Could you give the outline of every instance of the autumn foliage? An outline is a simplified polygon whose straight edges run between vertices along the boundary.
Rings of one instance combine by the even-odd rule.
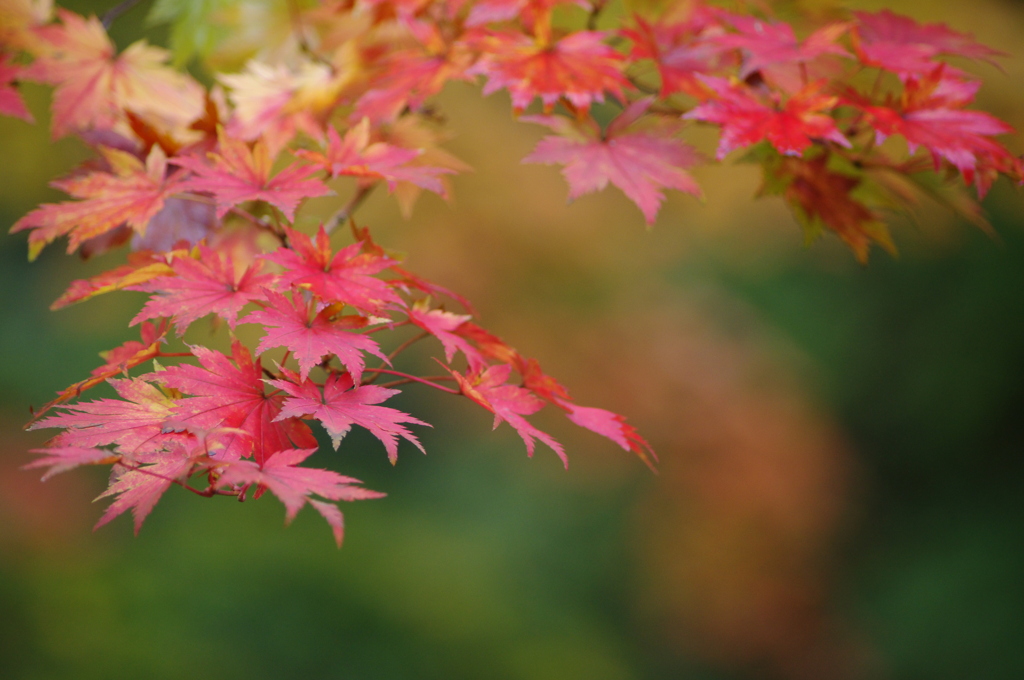
[[[46,477],[82,465],[111,465],[110,504],[99,525],[130,509],[137,531],[162,494],[174,483],[203,496],[257,497],[268,490],[284,503],[289,521],[308,501],[342,541],[343,518],[335,502],[379,497],[350,477],[301,465],[318,446],[311,425],[322,427],[337,449],[354,424],[374,434],[394,464],[402,441],[422,450],[415,430],[430,425],[385,403],[407,384],[467,397],[516,430],[532,456],[538,440],[568,464],[562,445],[527,419],[546,405],[654,465],[654,452],[621,415],[579,404],[537,364],[477,324],[465,299],[404,269],[352,216],[370,192],[381,185],[409,212],[422,190],[448,196],[448,177],[468,168],[443,148],[444,130],[431,100],[451,79],[481,83],[483,95],[506,90],[519,120],[551,130],[523,162],[560,165],[571,198],[615,185],[653,225],[667,189],[702,195],[690,170],[707,159],[685,140],[688,127],[708,124],[720,130],[714,161],[738,156],[763,168],[762,194],[780,195],[811,238],[832,231],[864,262],[874,244],[895,251],[884,211],[928,195],[936,177],[958,196],[948,204],[979,219],[966,191],[982,197],[1001,174],[1019,183],[1023,164],[996,139],[1011,129],[990,114],[970,108],[981,81],[945,60],[949,56],[993,64],[1000,54],[941,24],[922,24],[889,11],[840,14],[790,24],[770,15],[762,2],[740,12],[693,0],[635,12],[582,0],[348,0],[266,3],[254,26],[233,25],[232,3],[156,2],[152,17],[172,23],[171,41],[178,64],[196,56],[212,76],[210,88],[169,63],[173,54],[140,40],[118,53],[105,30],[117,16],[84,17],[37,0],[0,0],[0,113],[32,121],[17,86],[26,80],[52,86],[52,135],[78,135],[96,155],[68,177],[53,182],[72,200],[37,207],[11,229],[27,233],[30,259],[58,238],[84,257],[128,244],[127,264],[73,284],[53,305],[55,309],[122,288],[151,294],[132,321],[140,336],[106,352],[103,364],[39,411],[29,427],[61,429],[29,467],[47,468]],[[294,228],[303,201],[336,192],[339,177],[356,178],[351,200],[310,235]],[[196,344],[170,353],[166,341],[211,316],[231,332],[230,354]],[[438,370],[417,376],[401,368],[402,351],[422,340],[436,343]],[[248,323],[263,331],[256,347],[246,347],[231,331]],[[119,398],[83,400],[83,392],[106,381]],[[276,362],[263,355],[281,347],[287,353]]]

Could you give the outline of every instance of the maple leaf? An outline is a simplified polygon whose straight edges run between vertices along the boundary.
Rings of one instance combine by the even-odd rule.
[[[54,85],[52,134],[55,139],[72,132],[90,129],[109,129],[122,119],[126,110],[150,115],[171,125],[185,126],[202,113],[202,87],[188,76],[163,66],[168,56],[164,50],[147,45],[144,41],[135,42],[119,56],[97,17],[85,18],[63,9],[57,9],[61,23],[36,28],[32,48],[38,59],[24,71],[24,78]]]
[[[540,97],[546,110],[550,110],[561,97],[578,109],[587,109],[592,103],[604,101],[606,91],[623,100],[623,89],[632,87],[622,73],[623,57],[614,50],[603,43],[604,34],[593,31],[580,31],[555,41],[535,40],[521,33],[503,32],[488,33],[483,41],[481,58],[466,72],[471,75],[486,75],[487,81],[482,92],[487,95],[504,88],[510,93],[514,110],[521,113],[535,97]]]
[[[94,531],[130,509],[133,516],[134,531],[137,535],[144,521],[162,495],[175,481],[182,482],[190,476],[195,466],[197,456],[195,451],[182,446],[175,446],[155,458],[154,462],[145,466],[129,467],[118,465],[114,467],[114,478],[107,489],[97,499],[113,495],[117,496],[95,525]]]
[[[239,323],[256,323],[266,327],[266,333],[257,347],[257,354],[261,354],[271,348],[282,346],[288,348],[299,363],[301,380],[305,380],[310,370],[326,356],[335,355],[351,374],[356,384],[360,382],[365,363],[361,353],[368,352],[390,364],[389,358],[381,352],[378,344],[369,336],[351,331],[367,325],[368,319],[351,315],[338,318],[338,309],[334,306],[328,306],[316,313],[315,306],[293,295],[291,299],[272,291],[267,291],[268,307],[252,312],[242,319]]]
[[[0,115],[17,117],[30,123],[35,122],[14,84],[23,70],[21,66],[11,63],[10,56],[4,52],[0,52]]]
[[[974,180],[974,174],[980,164],[984,170],[993,167],[1005,168],[1009,173],[1016,174],[1019,163],[999,144],[989,137],[1013,131],[1009,125],[985,112],[964,109],[976,90],[972,85],[959,86],[956,79],[947,76],[945,67],[940,65],[925,77],[907,77],[905,90],[899,102],[884,106],[876,106],[858,100],[854,102],[867,114],[869,122],[875,131],[878,144],[892,134],[903,135],[912,154],[920,147],[928,149],[937,170],[943,158],[959,170],[969,184]],[[983,195],[992,180],[987,173],[978,184],[979,195]]]
[[[152,217],[143,234],[133,233],[130,245],[131,249],[137,251],[149,250],[160,253],[167,253],[181,246],[182,242],[193,246],[206,239],[213,241],[219,225],[215,215],[215,206],[191,197],[172,196],[166,200],[162,209]]]
[[[220,219],[233,207],[246,201],[257,200],[265,201],[279,208],[290,222],[300,201],[332,193],[320,180],[308,178],[316,171],[315,167],[292,164],[271,177],[273,160],[264,142],[258,139],[252,148],[244,142],[230,137],[221,128],[218,132],[218,152],[209,152],[209,162],[196,156],[176,157],[172,162],[191,171],[195,175],[184,182],[186,188],[213,194],[217,204],[217,215]]]
[[[440,310],[430,310],[414,304],[407,312],[411,321],[416,325],[433,335],[441,342],[445,353],[446,361],[450,364],[457,350],[462,351],[467,360],[471,372],[477,372],[483,369],[487,364],[478,350],[464,338],[456,334],[457,330],[472,317],[468,315],[460,315]]]
[[[873,211],[850,194],[862,183],[860,179],[836,172],[828,168],[828,155],[823,155],[809,160],[790,157],[778,158],[776,163],[766,163],[765,168],[766,183],[761,193],[781,193],[794,208],[805,229],[806,240],[810,241],[820,233],[822,224],[833,231],[853,250],[860,263],[866,263],[871,244],[876,242],[892,254],[896,250],[886,226]]]
[[[105,360],[105,364],[93,370],[90,374],[95,377],[105,379],[117,373],[126,373],[128,369],[138,365],[156,356],[159,352],[159,346],[164,340],[168,329],[166,319],[158,325],[145,321],[140,328],[140,340],[134,340],[128,341],[116,348],[100,353],[101,357]]]
[[[518,433],[526,445],[528,456],[532,457],[535,447],[535,438],[548,445],[561,459],[564,466],[568,469],[568,460],[563,448],[554,438],[536,428],[523,417],[537,412],[544,406],[544,402],[529,390],[515,385],[506,384],[512,368],[508,363],[488,367],[483,373],[463,375],[451,369],[447,369],[456,379],[463,394],[495,414],[493,429],[503,422],[508,422]]]
[[[122,265],[87,279],[74,280],[66,291],[51,304],[50,309],[56,310],[77,302],[83,301],[104,293],[127,288],[160,276],[171,274],[173,270],[163,257],[155,257],[152,252],[131,253],[128,256],[128,264]]]
[[[48,448],[34,449],[29,452],[44,456],[25,465],[21,469],[31,469],[45,467],[49,468],[44,474],[40,481],[45,481],[54,475],[85,465],[104,465],[117,463],[122,457],[106,449],[89,447],[63,446]]]
[[[488,331],[470,321],[466,321],[453,329],[454,333],[473,342],[481,354],[500,363],[506,363],[512,365],[517,365],[521,358],[517,351],[502,340]]]
[[[379,71],[370,77],[371,88],[356,101],[350,120],[358,121],[365,117],[376,123],[395,122],[406,109],[415,111],[421,109],[429,98],[439,93],[450,80],[472,80],[466,71],[472,60],[472,55],[467,44],[460,42],[446,44],[443,39],[429,40],[434,45],[398,50],[388,53],[386,60],[379,64]]]
[[[614,442],[627,451],[633,452],[644,461],[652,471],[657,471],[655,467],[658,458],[646,440],[640,436],[636,429],[626,423],[624,417],[615,413],[599,408],[580,406],[566,400],[558,400],[555,402],[566,411],[568,419],[577,425],[607,438]]]
[[[743,85],[715,77],[701,77],[702,81],[716,94],[716,98],[699,105],[682,117],[718,124],[723,129],[715,159],[720,160],[733,150],[767,140],[781,153],[799,156],[817,140],[827,140],[848,148],[850,143],[837,128],[834,120],[828,114],[838,103],[838,97],[820,94],[823,83],[812,83],[786,100],[785,104],[767,103],[754,96],[753,91]]]
[[[333,176],[352,176],[364,181],[385,180],[390,190],[394,190],[398,182],[409,182],[419,187],[445,196],[445,188],[438,175],[454,173],[450,168],[415,165],[409,163],[422,154],[420,150],[403,148],[380,142],[370,143],[370,120],[364,117],[359,124],[347,131],[344,138],[340,138],[334,127],[328,127],[328,145],[324,154],[300,149],[296,154],[322,167]]]
[[[791,25],[784,22],[768,22],[753,17],[726,13],[727,19],[739,33],[719,37],[716,42],[723,47],[743,49],[747,55],[739,74],[742,80],[754,73],[776,65],[807,62],[824,55],[850,56],[848,52],[835,41],[851,27],[848,23],[830,23],[814,32],[802,42],[798,41]]]
[[[235,106],[227,131],[231,136],[250,141],[262,138],[271,156],[276,156],[300,131],[319,141],[323,136],[323,120],[333,108],[339,96],[352,77],[348,70],[338,70],[325,63],[301,61],[295,70],[281,64],[272,65],[253,60],[248,62],[244,73],[219,75],[218,80],[231,88],[230,97]]]
[[[565,164],[562,173],[569,184],[571,199],[605,188],[609,182],[619,188],[640,208],[648,225],[653,224],[663,198],[662,188],[672,188],[699,196],[701,191],[695,180],[685,169],[693,165],[700,156],[685,142],[670,136],[669,128],[625,132],[632,122],[639,118],[651,103],[646,98],[629,106],[609,127],[605,135],[597,138],[592,128],[590,136],[550,136],[542,139],[532,153],[522,160],[526,163]],[[533,117],[528,120],[548,125],[556,130],[572,132],[566,125],[563,118]]]
[[[698,73],[711,74],[728,63],[729,59],[726,49],[718,43],[721,31],[716,20],[711,18],[707,12],[698,10],[684,21],[668,23],[649,23],[641,17],[636,17],[637,27],[620,30],[621,34],[632,41],[630,56],[633,60],[650,59],[654,61],[661,78],[660,97],[664,98],[676,92],[683,92],[702,100],[706,95],[705,88],[697,77]]]
[[[170,443],[191,435],[164,432],[164,426],[173,416],[175,403],[157,387],[144,380],[130,378],[121,380],[113,379],[108,381],[122,399],[108,399],[61,406],[66,412],[58,414],[32,424],[29,429],[65,427],[65,431],[55,437],[53,443],[63,446],[72,446],[85,448],[114,445],[123,453],[134,455],[162,449]]]
[[[343,523],[341,512],[335,505],[317,501],[309,497],[314,494],[333,501],[350,501],[382,498],[385,494],[360,487],[361,481],[329,470],[299,467],[317,448],[282,450],[269,457],[261,466],[249,461],[230,461],[219,469],[218,486],[256,485],[267,488],[286,506],[286,524],[290,523],[308,501],[327,521],[332,528],[338,547],[342,547]]]
[[[423,115],[407,113],[394,122],[382,127],[376,131],[382,141],[392,146],[416,151],[420,154],[409,162],[409,166],[419,166],[433,168],[441,168],[444,172],[436,174],[444,189],[439,195],[446,197],[451,193],[448,179],[444,175],[472,170],[469,166],[439,145],[449,137],[444,131],[439,129],[436,122]],[[399,180],[393,192],[403,216],[409,219],[414,204],[423,188],[411,182]]]
[[[160,293],[150,299],[132,320],[130,326],[154,317],[171,317],[180,338],[193,321],[212,313],[226,320],[231,328],[235,326],[238,314],[247,303],[265,297],[264,286],[270,286],[276,277],[271,274],[261,274],[262,260],[244,269],[236,265],[229,253],[219,252],[199,244],[196,258],[186,255],[175,257],[170,264],[172,273],[130,286],[129,290]]]
[[[971,35],[954,31],[942,23],[920,24],[911,18],[894,13],[887,9],[875,13],[853,12],[858,23],[854,30],[854,46],[860,58],[864,63],[906,75],[917,73],[931,72],[936,66],[935,56],[943,55],[953,55],[992,62],[995,58],[1006,55],[1001,52],[975,42]]]
[[[394,260],[375,253],[361,253],[363,243],[358,242],[345,247],[333,254],[329,236],[321,225],[314,242],[309,236],[295,230],[285,229],[291,248],[281,248],[263,257],[284,267],[285,271],[280,275],[279,284],[297,286],[311,291],[327,303],[340,303],[350,305],[365,314],[376,315],[381,312],[384,305],[391,303],[402,305],[402,300],[392,291],[387,282],[372,276],[392,266]]]
[[[265,396],[260,362],[254,363],[248,350],[237,340],[232,341],[232,359],[219,352],[200,346],[191,346],[191,352],[199,359],[201,366],[183,365],[170,367],[146,377],[189,395],[177,401],[173,416],[177,422],[207,431],[222,428],[234,429],[225,437],[222,458],[232,460],[253,455],[259,464],[274,453],[292,446],[314,446],[316,441],[307,425],[294,419],[279,416],[281,398]]]
[[[151,324],[143,324],[142,337],[146,344],[130,341],[107,354],[105,365],[94,370],[90,378],[77,382],[58,393],[58,397],[35,412],[34,419],[39,419],[52,408],[79,396],[84,392],[132,368],[158,356],[160,352],[160,346],[167,332],[167,323],[162,323],[154,328]]]
[[[389,460],[393,464],[397,463],[398,437],[405,438],[425,453],[418,439],[400,423],[416,424],[431,427],[426,423],[394,408],[375,406],[401,391],[372,385],[354,387],[352,377],[347,373],[339,376],[330,374],[322,388],[307,379],[297,383],[286,380],[266,380],[292,397],[285,399],[279,419],[294,416],[312,416],[323,424],[336,449],[353,424],[366,428],[385,445]]]
[[[45,204],[27,214],[12,226],[11,233],[31,229],[29,237],[29,258],[34,259],[45,246],[60,236],[67,235],[69,240],[67,253],[74,252],[83,242],[111,231],[124,224],[140,234],[144,233],[151,219],[162,209],[167,198],[185,187],[182,173],[172,173],[166,177],[167,160],[162,150],[154,145],[144,164],[136,157],[126,152],[106,147],[99,149],[114,172],[96,171],[55,181],[51,185],[82,201]]]

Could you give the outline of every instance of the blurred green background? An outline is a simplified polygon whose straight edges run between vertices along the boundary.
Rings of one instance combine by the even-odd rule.
[[[170,490],[136,539],[126,518],[91,533],[105,503],[89,504],[106,484],[98,470],[76,471],[39,484],[38,473],[19,470],[47,433],[21,431],[29,410],[95,367],[98,353],[132,337],[126,325],[145,298],[136,292],[109,296],[54,313],[47,308],[69,281],[119,263],[119,252],[83,264],[54,245],[30,266],[22,234],[0,240],[0,447],[0,678],[382,678],[523,680],[949,678],[1024,678],[1024,238],[1021,193],[999,184],[986,204],[999,240],[927,207],[914,220],[894,216],[899,260],[878,252],[864,268],[831,237],[804,249],[796,225],[776,200],[753,200],[758,174],[743,165],[701,169],[707,203],[673,195],[650,232],[636,209],[613,190],[568,204],[558,169],[518,164],[544,131],[512,121],[506,100],[458,84],[439,103],[457,134],[448,147],[476,170],[456,179],[452,205],[425,197],[407,222],[385,195],[375,195],[360,215],[383,245],[409,253],[408,267],[466,295],[478,305],[482,322],[560,378],[581,402],[626,413],[662,456],[658,477],[609,443],[554,419],[539,419],[570,451],[569,472],[543,447],[529,461],[517,436],[470,404],[408,390],[401,405],[435,427],[419,433],[429,456],[404,446],[394,469],[373,437],[353,432],[336,454],[327,447],[311,461],[359,478],[389,497],[346,506],[347,542],[338,552],[323,521],[307,509],[285,530],[281,505],[269,497],[243,504]],[[927,21],[941,20],[1011,54],[1002,73],[985,66],[981,105],[1021,129],[1024,16],[1019,5],[988,0],[972,3],[898,3],[893,7]],[[72,139],[51,143],[45,128],[0,119],[0,225],[8,226],[38,203],[62,198],[45,184],[86,156]],[[115,27],[122,46],[142,34],[138,9]],[[24,86],[31,109],[44,122],[48,99],[43,88]],[[302,218],[315,224],[317,205]]]

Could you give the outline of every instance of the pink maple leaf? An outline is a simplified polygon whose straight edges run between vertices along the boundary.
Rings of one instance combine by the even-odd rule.
[[[858,22],[854,34],[854,45],[862,61],[868,64],[906,75],[917,73],[931,72],[937,64],[935,57],[942,55],[953,55],[990,61],[1005,54],[974,41],[971,35],[954,31],[943,23],[920,24],[908,17],[894,13],[888,9],[876,13],[860,12],[853,13]]]
[[[114,478],[107,489],[97,499],[113,495],[117,496],[98,521],[94,529],[99,528],[130,509],[133,515],[134,531],[137,535],[146,518],[165,491],[174,483],[185,481],[193,472],[199,452],[180,446],[174,446],[154,458],[154,462],[145,466],[129,467],[118,465],[114,467]]]
[[[580,406],[566,400],[557,400],[556,403],[564,409],[569,420],[579,426],[592,431],[611,440],[627,451],[631,451],[637,455],[653,470],[657,457],[651,447],[645,439],[641,437],[635,428],[627,424],[624,417],[615,413],[599,408]]]
[[[322,422],[336,449],[353,424],[366,428],[384,444],[391,464],[397,463],[398,437],[404,438],[426,453],[418,440],[402,423],[431,426],[421,420],[393,408],[375,406],[401,391],[372,385],[354,387],[351,376],[346,373],[339,376],[329,375],[323,388],[307,379],[297,383],[286,380],[268,380],[267,382],[289,394],[291,398],[286,397],[279,419],[294,416],[311,416]]]
[[[30,451],[43,456],[25,465],[20,469],[31,469],[45,467],[49,468],[42,477],[42,482],[55,475],[84,465],[100,465],[113,464],[120,460],[121,456],[105,449],[90,447],[64,446],[36,449]]]
[[[210,152],[207,160],[196,156],[181,156],[172,162],[191,171],[195,175],[185,182],[187,188],[197,191],[212,193],[217,203],[217,215],[220,219],[233,207],[246,201],[259,200],[265,201],[279,208],[289,221],[293,220],[295,211],[301,200],[330,194],[330,190],[321,180],[308,178],[316,171],[315,167],[292,164],[271,177],[273,161],[263,140],[258,140],[251,149],[245,142],[231,138],[219,130],[217,152]]]
[[[568,460],[563,448],[553,437],[537,429],[523,417],[537,412],[544,406],[544,402],[529,390],[515,385],[506,384],[512,368],[509,364],[500,364],[489,367],[481,373],[464,376],[455,371],[448,369],[456,379],[463,394],[495,414],[493,426],[495,428],[502,422],[508,422],[518,433],[526,445],[528,456],[532,457],[535,447],[535,439],[539,439],[556,452],[567,469]]]
[[[66,430],[53,439],[53,444],[88,448],[115,444],[122,453],[136,455],[163,449],[172,442],[187,439],[190,435],[163,431],[166,423],[174,418],[175,402],[153,385],[144,380],[130,378],[121,380],[113,379],[108,381],[121,398],[101,400],[61,406],[66,412],[48,417],[31,425],[30,429],[60,427]]]
[[[733,150],[766,140],[782,154],[799,156],[817,139],[830,141],[848,148],[850,143],[837,128],[834,119],[826,114],[838,104],[838,97],[820,94],[822,83],[813,83],[787,99],[784,104],[767,103],[755,96],[748,87],[719,78],[703,77],[703,81],[717,96],[686,113],[683,117],[718,124],[722,129],[721,139],[715,157],[720,160]]]
[[[371,337],[351,330],[367,326],[367,318],[351,315],[338,318],[338,309],[333,305],[316,312],[315,305],[293,295],[291,299],[268,290],[269,307],[249,313],[240,323],[257,323],[266,327],[266,333],[259,343],[256,353],[261,354],[271,348],[282,346],[288,348],[299,363],[301,380],[305,380],[310,370],[328,355],[335,355],[351,374],[356,384],[360,382],[365,363],[362,353],[367,351],[390,365],[388,358],[381,352],[378,344]]]
[[[233,329],[241,309],[251,301],[265,298],[264,287],[272,284],[275,275],[259,273],[263,262],[259,261],[242,269],[236,265],[229,253],[216,251],[203,245],[198,245],[198,259],[185,255],[174,258],[170,265],[174,273],[157,277],[143,283],[128,287],[129,290],[160,293],[150,299],[132,320],[130,326],[154,317],[172,317],[179,338],[193,321],[212,313],[224,318]]]
[[[30,258],[36,257],[42,248],[57,238],[65,235],[69,236],[68,253],[72,252],[86,240],[108,233],[125,223],[138,234],[143,234],[151,219],[159,213],[168,197],[184,188],[183,173],[166,174],[167,159],[159,146],[154,146],[144,163],[133,155],[120,150],[104,147],[100,149],[113,172],[95,171],[55,181],[51,184],[81,201],[45,204],[27,214],[12,226],[11,233],[31,228],[29,239]]]
[[[281,248],[263,257],[280,265],[286,270],[280,276],[280,285],[291,285],[310,290],[325,302],[348,304],[366,314],[378,314],[387,303],[402,304],[402,300],[391,289],[388,283],[373,276],[392,266],[396,261],[378,254],[361,252],[364,243],[358,242],[333,253],[329,237],[321,225],[314,243],[310,237],[300,232],[285,228],[292,248]]]
[[[413,323],[436,337],[442,344],[445,354],[446,361],[450,364],[456,352],[461,350],[468,361],[470,372],[477,372],[483,369],[486,365],[484,358],[471,343],[461,336],[457,335],[455,331],[472,317],[468,315],[460,315],[440,310],[429,310],[414,306],[407,311]]]
[[[35,122],[32,117],[14,84],[22,72],[23,68],[11,63],[10,56],[4,52],[0,52],[0,115],[17,117],[30,123]]]
[[[251,455],[260,463],[275,452],[295,446],[315,446],[315,439],[307,426],[297,420],[280,416],[281,396],[265,396],[261,364],[253,361],[247,348],[235,339],[232,344],[232,359],[214,350],[199,346],[192,347],[191,351],[199,359],[201,366],[183,365],[169,367],[148,377],[191,396],[178,400],[174,414],[175,421],[207,431],[222,428],[230,429],[223,438],[224,450],[220,457],[229,460]]]
[[[813,33],[802,42],[797,40],[791,24],[783,22],[768,22],[750,16],[727,14],[728,21],[740,32],[719,37],[716,42],[723,47],[741,48],[747,55],[739,74],[742,79],[755,72],[772,66],[807,62],[826,54],[850,57],[849,53],[835,41],[850,28],[849,24],[835,23],[824,26]]]
[[[337,506],[310,498],[314,494],[333,501],[350,501],[382,498],[385,494],[360,487],[361,481],[329,470],[300,467],[299,464],[315,452],[316,448],[282,450],[269,457],[261,466],[249,461],[230,461],[221,468],[217,482],[218,486],[258,485],[268,489],[286,506],[286,524],[291,522],[307,501],[327,520],[333,531],[337,545],[341,547],[343,535],[343,522],[341,513]]]
[[[640,209],[648,224],[653,224],[663,198],[662,188],[672,188],[699,196],[702,192],[696,182],[686,170],[698,160],[699,156],[688,144],[672,136],[669,129],[656,129],[627,132],[626,128],[646,110],[651,100],[645,99],[634,103],[610,124],[605,135],[598,137],[592,132],[590,136],[550,136],[542,139],[532,153],[523,159],[523,163],[564,164],[562,173],[569,184],[571,199],[605,188],[609,182],[623,191]],[[538,117],[531,120],[565,131],[564,118]]]

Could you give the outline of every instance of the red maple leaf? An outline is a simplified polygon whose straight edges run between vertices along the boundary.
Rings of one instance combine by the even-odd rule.
[[[309,497],[314,494],[333,501],[350,501],[380,498],[386,494],[359,487],[360,481],[329,470],[300,467],[299,464],[317,450],[317,448],[282,450],[269,457],[262,465],[242,460],[229,462],[219,469],[218,486],[256,485],[270,490],[286,506],[286,524],[291,522],[307,501],[327,520],[333,531],[337,545],[341,547],[343,536],[343,522],[341,513],[335,505],[316,501]]]
[[[96,171],[55,181],[50,184],[83,201],[45,204],[27,214],[12,226],[11,232],[32,229],[29,239],[30,258],[34,259],[45,246],[57,238],[65,235],[69,236],[68,253],[74,252],[83,242],[111,231],[125,223],[140,235],[144,233],[151,219],[162,209],[167,197],[184,189],[183,173],[166,173],[167,159],[160,147],[154,145],[145,162],[126,152],[106,147],[99,149],[114,172]]]
[[[892,134],[904,136],[911,154],[923,146],[932,156],[937,170],[943,158],[960,171],[968,183],[975,182],[975,171],[982,170],[977,183],[979,195],[983,195],[992,182],[991,169],[1001,169],[1009,174],[1019,176],[1020,162],[990,136],[1013,132],[1010,126],[987,113],[963,108],[973,97],[976,88],[973,83],[963,84],[958,78],[950,76],[942,64],[925,77],[909,76],[906,80],[904,92],[899,101],[883,106],[876,106],[860,101],[854,101],[867,115],[869,123],[874,129],[879,143]]]
[[[906,75],[931,72],[937,65],[936,57],[940,55],[953,55],[990,61],[1005,54],[975,42],[971,35],[954,31],[943,23],[920,24],[908,17],[883,10],[877,13],[861,12],[853,13],[859,23],[854,30],[854,45],[859,57],[864,63]]]
[[[328,128],[328,145],[324,153],[301,150],[296,154],[329,171],[332,177],[351,176],[370,181],[383,180],[388,184],[389,190],[393,190],[398,182],[408,182],[443,196],[446,190],[438,176],[455,172],[448,168],[408,164],[422,154],[420,150],[403,148],[381,142],[370,143],[370,127],[368,117],[364,119],[341,138],[333,126]]]
[[[191,435],[164,431],[166,423],[174,418],[175,402],[155,386],[143,380],[130,378],[121,380],[113,379],[108,381],[121,398],[101,400],[61,406],[66,412],[54,415],[32,424],[29,429],[52,428],[65,428],[51,441],[56,445],[88,448],[111,445],[116,445],[120,452],[134,456],[164,449],[171,442],[186,439]]]
[[[483,355],[500,363],[505,363],[517,366],[521,359],[517,351],[502,340],[488,331],[470,321],[466,321],[455,328],[452,332],[473,342]]]
[[[527,389],[514,385],[506,384],[512,367],[506,363],[488,367],[484,372],[465,376],[455,371],[448,369],[456,379],[463,394],[495,414],[494,429],[502,422],[508,422],[518,433],[526,445],[528,456],[532,457],[535,447],[535,439],[539,439],[556,452],[567,469],[568,460],[563,448],[553,437],[537,429],[523,417],[538,412],[544,405],[544,401]]]
[[[368,352],[390,364],[388,358],[381,352],[378,344],[369,336],[351,331],[367,326],[367,318],[359,316],[339,316],[338,306],[329,306],[317,312],[315,303],[303,301],[301,295],[288,298],[278,293],[267,291],[269,307],[252,312],[242,319],[240,323],[257,323],[266,327],[266,331],[257,348],[258,355],[272,348],[282,346],[288,348],[299,363],[301,380],[305,380],[310,370],[326,356],[335,355],[351,374],[356,384],[360,382],[365,363],[362,353]]]
[[[271,285],[276,277],[270,274],[261,274],[262,262],[258,260],[252,265],[243,269],[236,265],[229,252],[216,251],[200,244],[197,251],[198,259],[185,254],[174,258],[170,264],[174,274],[165,275],[128,287],[129,290],[160,293],[151,298],[132,320],[130,326],[155,317],[170,317],[174,322],[178,336],[182,336],[193,321],[212,313],[224,319],[234,328],[238,314],[245,305],[254,300],[265,298],[264,287]]]
[[[599,136],[593,127],[587,137],[576,132],[575,137],[551,136],[542,139],[532,153],[522,160],[527,163],[565,164],[562,173],[569,184],[571,199],[605,188],[609,182],[621,189],[640,209],[648,224],[653,224],[663,198],[662,188],[672,188],[699,196],[702,191],[686,169],[700,158],[695,150],[683,141],[671,136],[672,130],[665,128],[626,132],[629,125],[640,117],[651,103],[646,99],[634,103],[612,122],[603,136]],[[533,117],[533,121],[548,125],[559,131],[574,133],[563,117]]]
[[[450,80],[472,80],[465,72],[474,57],[466,43],[459,41],[448,44],[431,26],[421,40],[422,44],[409,49],[400,49],[388,52],[385,59],[377,64],[378,69],[370,78],[371,88],[359,98],[349,119],[354,122],[367,118],[375,124],[396,121],[404,110],[421,110],[428,99],[439,93]],[[420,23],[411,23],[410,27],[416,33],[416,27],[425,27]]]
[[[384,305],[391,303],[402,305],[402,300],[391,289],[386,281],[373,277],[396,262],[392,259],[373,252],[362,253],[363,242],[354,243],[334,253],[327,234],[321,225],[315,241],[301,232],[285,228],[291,248],[281,248],[263,257],[280,265],[286,270],[280,276],[280,285],[291,285],[309,290],[326,302],[348,304],[366,314],[375,315],[381,312]]]
[[[280,396],[265,396],[261,364],[253,361],[247,348],[234,339],[231,359],[219,352],[200,346],[191,347],[191,351],[199,360],[202,366],[182,365],[169,367],[146,377],[190,395],[177,401],[174,416],[175,421],[206,431],[224,428],[231,430],[223,439],[224,453],[219,457],[230,460],[253,455],[259,464],[274,453],[293,446],[314,446],[315,439],[307,426],[299,421],[280,416]]]
[[[781,153],[789,155],[800,155],[817,140],[827,140],[848,148],[850,143],[837,128],[834,119],[827,114],[839,103],[838,97],[821,94],[822,83],[812,83],[786,100],[784,104],[764,101],[756,96],[749,87],[720,78],[702,77],[702,81],[718,96],[686,113],[683,117],[718,124],[723,128],[715,159],[720,160],[733,150],[766,140]]]
[[[217,215],[220,219],[233,207],[246,201],[259,200],[265,201],[279,208],[290,222],[300,201],[332,192],[321,180],[308,178],[316,171],[315,167],[292,164],[271,177],[273,161],[263,140],[257,140],[251,149],[245,142],[229,137],[221,129],[218,134],[217,152],[210,152],[205,160],[197,156],[176,157],[172,162],[191,171],[195,175],[184,183],[186,187],[196,191],[212,193],[217,203]]]
[[[517,32],[491,32],[483,39],[481,59],[466,72],[471,75],[485,75],[488,79],[483,91],[486,96],[505,87],[511,95],[513,107],[517,113],[522,112],[535,97],[539,97],[548,111],[563,97],[577,109],[587,109],[592,103],[604,101],[605,92],[610,92],[619,99],[623,100],[623,89],[632,87],[622,72],[623,56],[603,43],[604,34],[592,31],[580,31],[555,41],[537,40]]]
[[[666,23],[649,23],[640,17],[636,17],[637,27],[633,29],[622,29],[621,33],[633,42],[630,55],[633,60],[650,59],[654,61],[661,78],[660,96],[664,98],[676,92],[684,92],[703,100],[705,88],[696,76],[699,73],[709,74],[717,71],[732,60],[731,53],[718,43],[722,31],[717,20],[704,8],[698,8],[685,21]]]
[[[311,416],[322,422],[336,449],[353,424],[366,428],[384,444],[391,464],[397,463],[398,436],[407,440],[426,453],[417,438],[400,423],[431,425],[394,408],[375,406],[401,391],[372,385],[353,387],[352,376],[346,374],[328,376],[323,388],[307,379],[297,383],[286,380],[268,380],[269,383],[292,396],[285,399],[279,419],[294,416]]]

